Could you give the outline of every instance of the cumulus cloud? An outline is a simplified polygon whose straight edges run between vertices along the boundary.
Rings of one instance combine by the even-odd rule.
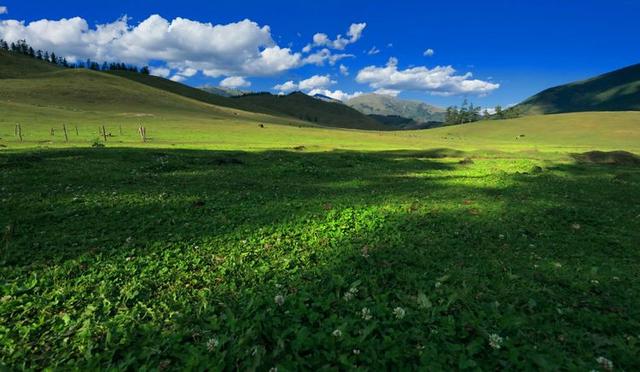
[[[293,81],[287,81],[287,82],[274,86],[273,89],[278,91],[281,93],[287,93],[295,90],[298,89],[298,84],[297,84]]]
[[[24,39],[36,49],[51,50],[71,61],[89,58],[98,61],[125,61],[129,63],[144,64],[157,60],[166,62],[167,67],[178,71],[178,75],[185,77],[193,76],[198,70],[211,77],[226,76],[267,76],[301,66],[303,62],[300,54],[279,46],[273,40],[269,26],[261,26],[248,19],[233,23],[216,25],[179,18],[168,20],[158,15],[152,15],[137,25],[130,25],[127,16],[110,23],[98,25],[94,28],[89,27],[87,21],[80,17],[56,20],[39,20],[28,23],[16,20],[0,20],[0,37],[10,42]]]
[[[380,53],[380,50],[375,46],[374,46],[366,53],[369,55],[374,55]]]
[[[333,91],[326,89],[314,89],[307,93],[312,96],[319,94],[338,100],[342,101],[346,101],[352,98],[359,96],[364,93],[359,91],[351,94],[338,90]]]
[[[299,89],[304,90],[312,90],[314,89],[325,88],[337,82],[333,80],[332,81],[329,75],[315,75],[307,79],[300,81],[298,85]]]
[[[219,85],[223,87],[236,89],[239,88],[247,87],[251,86],[251,82],[242,77],[238,76],[232,76],[226,78],[221,81]]]
[[[423,55],[429,57],[433,56],[435,53],[435,51],[433,49],[429,48],[424,51]]]
[[[386,66],[381,67],[375,66],[368,66],[359,71],[356,77],[356,82],[367,84],[374,89],[390,89],[400,91],[406,90],[425,91],[437,95],[474,94],[486,94],[499,88],[499,84],[493,83],[472,78],[472,74],[456,75],[456,70],[450,66],[437,66],[431,69],[423,66],[415,67],[402,70],[398,69],[398,59],[390,58]]]
[[[338,50],[344,50],[347,45],[357,42],[361,38],[364,28],[366,27],[366,23],[352,23],[347,33],[347,38],[342,37],[342,35],[337,35],[336,40],[331,40],[327,34],[323,33],[316,33],[313,37],[313,42],[303,48],[303,52],[307,53],[311,51],[312,48],[317,47],[325,47]]]
[[[339,66],[339,70],[340,72],[343,76],[347,76],[349,75],[349,71],[348,67],[342,64]]]
[[[327,62],[332,66],[336,64],[340,60],[345,58],[354,57],[354,55],[350,54],[333,54],[327,47],[309,55],[303,59],[302,64],[314,64],[318,66],[323,66]]]
[[[332,80],[329,75],[315,75],[311,77],[303,80],[302,80],[297,83],[293,81],[288,81],[284,83],[276,85],[272,88],[282,93],[290,92],[295,90],[310,91],[317,89],[324,89],[336,83],[336,81]]]
[[[5,6],[0,6],[0,15],[7,14],[8,14],[8,8]]]
[[[166,78],[171,74],[171,70],[169,68],[163,67],[154,67],[150,68],[150,74],[152,75],[161,77]]]

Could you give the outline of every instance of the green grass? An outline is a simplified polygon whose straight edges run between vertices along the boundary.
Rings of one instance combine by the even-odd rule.
[[[516,106],[519,111],[525,114],[550,114],[572,112],[597,111],[626,111],[633,110],[640,111],[640,64],[636,64],[591,78],[547,89],[533,96]]]
[[[477,156],[472,165],[457,164],[464,153],[433,151],[331,151],[325,152],[140,149],[104,148],[0,152],[0,226],[4,227],[0,274],[0,361],[7,369],[270,369],[479,369],[598,369],[597,357],[611,359],[617,369],[640,369],[640,281],[638,276],[640,221],[640,170],[636,167],[607,167],[554,159]]]

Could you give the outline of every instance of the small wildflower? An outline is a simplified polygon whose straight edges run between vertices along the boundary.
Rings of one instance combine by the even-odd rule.
[[[210,338],[207,342],[207,350],[211,352],[215,350],[218,346],[219,345],[219,341],[218,339],[214,337],[215,338]]]
[[[489,337],[489,344],[492,348],[497,350],[501,348],[502,346],[503,338],[497,334],[491,334]]]
[[[393,313],[397,319],[403,319],[406,313],[404,309],[400,307],[396,307],[395,309],[394,307]]]
[[[274,301],[277,305],[282,306],[284,304],[285,300],[284,296],[283,296],[279,294],[274,297]]]
[[[368,320],[372,319],[372,315],[371,312],[368,308],[364,307],[361,311],[361,315],[362,319],[367,320]]]
[[[613,369],[613,362],[610,360],[604,357],[600,356],[601,357],[596,358],[596,360],[600,366],[604,369],[608,371],[612,371]]]
[[[358,349],[353,349],[353,353],[354,355],[358,355],[360,354],[360,350]]]
[[[342,335],[342,333],[340,329],[337,329],[333,331],[332,334],[335,337],[341,337]]]

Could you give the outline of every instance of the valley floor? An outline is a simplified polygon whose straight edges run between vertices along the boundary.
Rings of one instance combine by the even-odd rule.
[[[0,154],[0,224],[4,230],[0,258],[0,365],[9,369],[254,369],[265,370],[324,369],[543,369],[598,370],[607,360],[621,370],[640,370],[640,249],[640,167],[581,163],[557,147],[535,152],[535,146],[501,147],[502,153],[479,148],[472,152],[426,149],[445,146],[447,140],[421,140],[422,133],[385,134],[336,131],[328,138],[324,129],[313,129],[308,137],[291,137],[298,127],[282,127],[288,142],[277,142],[282,149],[258,150],[274,131],[252,125],[247,141],[255,148],[230,149],[241,137],[226,136],[215,145],[220,149],[172,149],[171,143],[114,146],[117,136],[103,148],[22,149],[14,139]],[[386,136],[385,149],[371,150],[377,136]],[[183,147],[198,147],[196,135]],[[349,141],[355,149],[337,149]]]

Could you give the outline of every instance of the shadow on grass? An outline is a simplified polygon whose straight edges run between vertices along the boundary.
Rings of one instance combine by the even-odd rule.
[[[2,334],[3,361],[7,366],[105,368],[243,369],[392,368],[472,369],[595,368],[595,357],[605,355],[627,370],[637,368],[638,343],[632,338],[640,334],[638,252],[640,220],[640,173],[637,167],[615,167],[565,163],[542,168],[530,160],[476,159],[473,164],[458,164],[463,154],[447,150],[379,152],[242,152],[117,149],[79,149],[0,156],[3,213],[0,220],[4,227],[2,317],[12,321]],[[492,333],[503,337],[500,350],[488,345]],[[277,295],[285,300],[281,306],[274,302]]]

